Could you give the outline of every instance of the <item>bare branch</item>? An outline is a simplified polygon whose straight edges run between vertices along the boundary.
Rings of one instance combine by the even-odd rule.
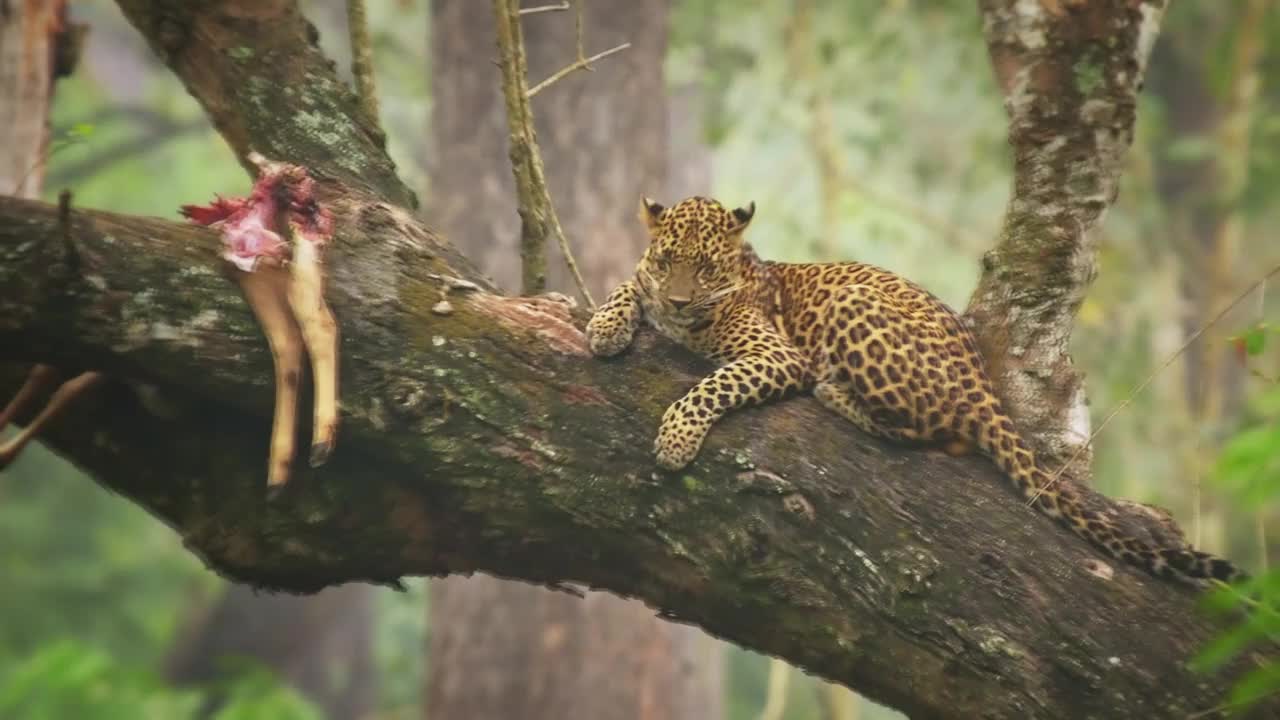
[[[630,42],[624,43],[590,57],[585,57],[584,32],[584,20],[583,5],[586,0],[575,0],[575,35],[576,61],[536,85],[527,92],[527,97],[532,97],[542,90],[575,71],[581,69],[592,70],[590,63],[629,48]]]
[[[333,178],[350,187],[366,188],[399,205],[409,207],[418,205],[414,193],[401,181],[387,152],[383,133],[367,118],[351,88],[339,79],[332,64],[317,47],[315,29],[303,16],[294,0],[265,3],[254,0],[228,0],[212,3],[152,2],[147,0],[116,0],[130,22],[145,36],[152,48],[173,71],[203,108],[248,172],[255,172],[247,157],[252,150],[277,160],[305,165],[318,178]]]
[[[582,58],[555,73],[528,90],[526,95],[531,98],[542,90],[575,71],[580,70],[591,70],[590,63],[629,48],[631,43],[627,42],[596,54],[588,58]]]
[[[560,11],[567,10],[571,7],[569,2],[567,0],[557,5],[549,5],[537,6],[529,8],[523,8],[519,10],[519,15],[529,15],[547,12]]]
[[[357,95],[368,120],[372,125],[380,127],[379,114],[379,104],[376,87],[371,43],[364,0],[346,0],[348,33],[352,60],[352,74],[355,82]]]
[[[523,292],[527,294],[543,292],[546,286],[546,246],[548,235],[554,235],[581,295],[589,307],[594,308],[595,303],[579,270],[551,199],[537,142],[527,86],[527,70],[517,0],[494,0],[493,5],[508,122],[510,155],[517,188],[517,203],[522,222],[521,251]]]

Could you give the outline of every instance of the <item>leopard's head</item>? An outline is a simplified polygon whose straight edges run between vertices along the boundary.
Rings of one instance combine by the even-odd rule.
[[[743,280],[743,235],[754,214],[755,204],[730,210],[715,200],[703,197],[691,197],[668,208],[647,198],[642,199],[640,215],[650,234],[650,243],[640,263],[637,274],[641,288],[650,301],[658,303],[669,313],[695,321],[741,287]]]

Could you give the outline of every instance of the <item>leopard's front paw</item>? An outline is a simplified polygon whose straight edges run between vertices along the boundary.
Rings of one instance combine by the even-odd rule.
[[[586,333],[589,346],[592,353],[599,357],[607,357],[615,355],[623,351],[630,345],[634,332],[631,324],[625,320],[605,311],[601,311],[592,316],[587,325]]]
[[[658,465],[666,470],[677,470],[686,466],[696,457],[705,435],[705,430],[687,421],[673,405],[665,414],[654,444],[654,451]]]

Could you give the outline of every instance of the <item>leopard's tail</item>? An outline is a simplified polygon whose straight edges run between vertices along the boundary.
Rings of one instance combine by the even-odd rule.
[[[1047,515],[1058,520],[1083,538],[1119,560],[1144,568],[1155,576],[1169,578],[1216,579],[1227,582],[1248,578],[1247,574],[1225,559],[1182,546],[1158,546],[1124,531],[1109,515],[1089,508],[1079,488],[1066,478],[1054,479],[1039,463],[1008,417],[998,411],[990,429],[974,439],[981,450],[992,459],[1026,500]]]

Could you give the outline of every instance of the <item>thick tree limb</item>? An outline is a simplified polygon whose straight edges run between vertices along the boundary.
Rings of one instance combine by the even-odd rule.
[[[0,352],[9,359],[91,367],[159,387],[159,394],[111,384],[58,425],[50,442],[101,483],[151,510],[217,571],[240,581],[303,592],[350,580],[393,582],[404,575],[483,572],[546,584],[580,583],[642,598],[660,611],[836,680],[919,718],[1178,717],[1219,704],[1230,678],[1192,676],[1183,662],[1216,628],[1195,613],[1193,589],[1155,580],[1127,567],[1107,568],[1084,543],[1019,503],[985,461],[894,449],[861,435],[808,400],[737,414],[718,425],[700,459],[680,476],[655,473],[649,449],[660,411],[704,369],[648,334],[637,351],[611,363],[587,358],[579,315],[571,324],[555,301],[453,292],[451,315],[432,314],[449,268],[424,232],[400,211],[353,196],[340,207],[330,300],[343,328],[344,442],[327,467],[298,477],[274,504],[264,501],[264,466],[271,400],[267,349],[237,293],[219,274],[214,233],[164,221],[76,211],[62,227],[54,207],[0,198]],[[0,393],[13,393],[18,374],[0,379]]]
[[[1097,235],[1092,232],[1117,194],[1124,155],[1132,142],[1137,95],[1167,0],[1086,3],[1050,1],[979,0],[984,30],[997,81],[1004,93],[1014,159],[1014,188],[997,246],[984,257],[984,271],[966,312],[973,321],[988,369],[1016,420],[1029,429],[1037,451],[1054,467],[1079,454],[1069,473],[1082,481],[1089,476],[1091,454],[1085,450],[1090,428],[1083,378],[1070,361],[1069,346],[1074,318],[1096,273]]]
[[[124,13],[197,100],[248,171],[247,153],[254,150],[273,160],[304,163],[312,173],[328,174],[349,185],[368,189],[403,207],[417,206],[413,192],[402,183],[385,151],[385,138],[354,92],[338,78],[333,63],[319,51],[317,33],[292,0],[226,0],[221,2],[191,3],[180,0],[117,0]]]

